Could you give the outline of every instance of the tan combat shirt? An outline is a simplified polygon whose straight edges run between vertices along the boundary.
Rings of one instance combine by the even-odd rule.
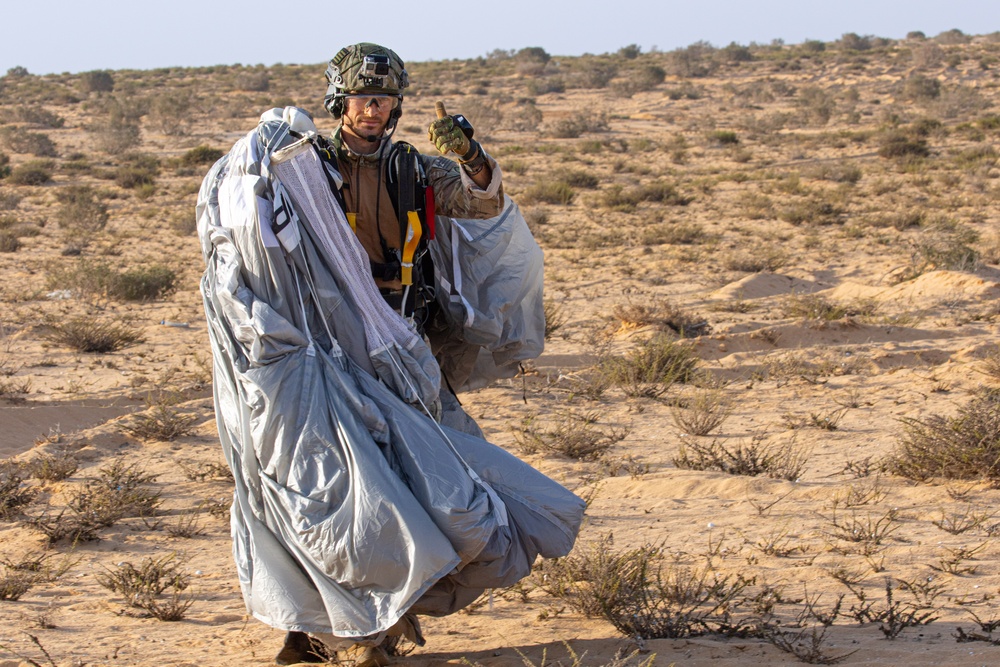
[[[389,154],[392,143],[384,139],[378,152],[363,155],[354,152],[341,142],[338,129],[333,138],[333,143],[337,150],[339,167],[345,186],[342,190],[348,213],[355,213],[356,234],[372,262],[385,263],[380,236],[389,248],[397,250],[401,247],[399,222],[386,186],[382,164]],[[486,156],[492,170],[491,182],[485,190],[478,187],[456,162],[444,156],[429,156],[420,154],[421,160],[434,194],[437,213],[449,217],[482,219],[499,215],[503,207],[502,177],[499,166],[491,156]],[[376,278],[376,283],[380,288],[401,289],[401,280],[386,281]]]

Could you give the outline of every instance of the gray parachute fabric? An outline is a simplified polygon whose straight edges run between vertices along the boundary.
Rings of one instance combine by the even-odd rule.
[[[483,589],[510,585],[527,575],[537,555],[556,558],[571,551],[585,507],[579,498],[526,464],[480,438],[442,426],[432,418],[438,404],[439,371],[428,347],[381,299],[367,269],[367,261],[330,190],[327,171],[309,140],[315,128],[303,113],[290,108],[270,112],[207,174],[198,197],[198,227],[206,268],[201,284],[213,353],[216,414],[221,445],[236,480],[232,513],[233,553],[246,606],[255,617],[276,628],[358,639],[387,630],[407,611],[442,616],[470,603]]]
[[[484,220],[437,217],[437,241],[429,248],[436,270],[437,298],[450,325],[443,340],[435,340],[443,370],[456,392],[483,387],[497,379],[514,376],[521,361],[537,358],[543,350],[545,327],[542,289],[544,264],[542,252],[532,236],[519,208],[509,197],[505,197],[503,210],[499,216]]]

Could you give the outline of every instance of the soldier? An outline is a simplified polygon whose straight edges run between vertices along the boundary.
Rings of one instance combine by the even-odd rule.
[[[342,48],[330,62],[325,75],[330,85],[324,100],[325,108],[341,123],[329,142],[345,184],[342,189],[346,212],[372,263],[374,278],[391,305],[398,306],[403,286],[400,280],[400,254],[402,247],[400,215],[390,201],[396,193],[389,190],[387,181],[395,175],[395,155],[401,147],[412,150],[409,145],[393,143],[391,138],[402,112],[403,90],[410,84],[404,64],[392,50],[369,42]],[[437,213],[456,218],[489,218],[500,214],[503,206],[503,189],[498,165],[471,136],[472,128],[461,115],[440,117],[429,125],[428,135],[442,156],[419,156],[420,168],[433,191]],[[420,305],[405,303],[405,316]],[[442,155],[450,152],[457,156],[458,163]]]
[[[409,145],[391,140],[402,112],[403,92],[410,82],[402,60],[390,49],[366,42],[342,48],[331,60],[325,74],[329,85],[323,105],[341,123],[330,139],[320,145],[343,179],[340,196],[344,210],[369,258],[375,282],[388,303],[433,340],[434,310],[432,267],[427,262],[405,272],[411,258],[406,255],[407,210],[412,205],[431,219],[436,212],[455,218],[488,218],[500,215],[504,202],[500,168],[473,137],[472,128],[462,116],[443,116],[430,123],[428,137],[442,155],[434,156],[421,155]],[[288,632],[284,646],[275,659],[278,665],[306,662],[325,662],[324,651],[303,632]],[[447,387],[441,387],[442,423],[479,436],[479,427],[466,415]],[[339,656],[357,667],[373,667],[389,661],[384,646],[362,641]],[[388,642],[400,635],[423,644],[415,614],[407,614],[388,634]],[[415,160],[416,179],[399,175],[407,160]],[[422,184],[433,192],[434,205],[430,205],[424,188],[416,192],[407,191]],[[452,152],[457,162],[443,155]],[[424,228],[434,220],[423,220]]]

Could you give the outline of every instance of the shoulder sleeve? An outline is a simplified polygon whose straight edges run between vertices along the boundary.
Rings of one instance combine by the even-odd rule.
[[[480,219],[494,217],[500,214],[503,208],[504,194],[502,184],[502,175],[499,165],[491,155],[485,154],[492,171],[492,179],[485,190],[476,185],[472,180],[456,162],[444,156],[433,156],[421,155],[430,184],[434,189],[437,212],[448,217]]]

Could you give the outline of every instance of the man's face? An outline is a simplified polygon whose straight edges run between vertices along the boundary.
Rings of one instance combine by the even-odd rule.
[[[343,130],[370,142],[378,141],[382,136],[390,119],[392,110],[398,103],[398,97],[382,95],[349,94],[345,98],[345,110],[342,116]]]

